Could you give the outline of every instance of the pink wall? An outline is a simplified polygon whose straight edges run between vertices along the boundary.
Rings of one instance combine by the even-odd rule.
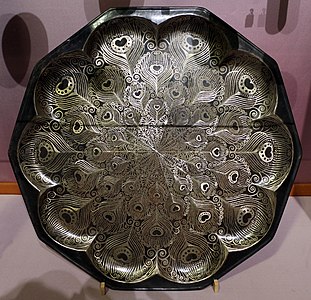
[[[7,151],[10,138],[29,76],[34,64],[44,55],[74,33],[102,11],[109,7],[118,6],[196,6],[205,7],[217,15],[241,33],[271,56],[277,61],[282,72],[298,130],[302,142],[304,153],[303,160],[297,177],[296,182],[311,182],[311,175],[308,171],[311,167],[311,132],[308,117],[311,113],[311,90],[310,79],[311,61],[310,57],[311,49],[311,32],[309,26],[311,22],[311,2],[307,0],[237,0],[233,1],[223,0],[208,1],[198,0],[189,1],[177,0],[156,1],[152,0],[108,0],[104,1],[94,0],[68,0],[64,1],[56,0],[51,1],[13,0],[8,1],[0,0],[0,38],[1,42],[0,63],[0,181],[15,181],[14,176],[8,161]],[[254,10],[252,15],[247,17],[250,12],[250,8]]]

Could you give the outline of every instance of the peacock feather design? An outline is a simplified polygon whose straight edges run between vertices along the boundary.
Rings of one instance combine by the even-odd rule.
[[[37,203],[41,224],[48,235],[60,245],[78,251],[85,251],[91,263],[107,277],[116,281],[130,283],[140,282],[157,274],[170,281],[187,284],[207,279],[217,272],[224,263],[229,252],[244,250],[258,243],[268,232],[274,217],[276,205],[276,192],[289,173],[293,158],[293,142],[287,127],[275,113],[278,101],[276,82],[268,66],[259,58],[245,51],[234,48],[223,30],[203,17],[191,16],[173,17],[159,25],[141,17],[121,17],[104,22],[92,32],[82,49],[57,55],[41,72],[35,88],[34,101],[36,115],[23,131],[18,147],[19,164],[25,177],[39,192]]]

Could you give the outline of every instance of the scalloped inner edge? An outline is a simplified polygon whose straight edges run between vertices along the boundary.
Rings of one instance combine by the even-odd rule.
[[[37,114],[26,127],[19,142],[19,160],[24,176],[39,190],[38,211],[43,228],[54,241],[67,248],[86,252],[92,264],[106,276],[116,281],[130,283],[140,282],[157,274],[170,281],[181,283],[194,283],[208,278],[217,272],[225,261],[229,252],[244,250],[258,243],[267,233],[274,218],[276,197],[275,192],[288,175],[292,162],[293,149],[291,136],[282,121],[275,113],[277,102],[276,85],[271,71],[259,58],[232,48],[223,32],[204,18],[193,16],[171,18],[158,26],[142,18],[126,17],[108,21],[97,28],[88,39],[83,50],[62,54],[48,65],[38,80],[35,93],[35,106]]]

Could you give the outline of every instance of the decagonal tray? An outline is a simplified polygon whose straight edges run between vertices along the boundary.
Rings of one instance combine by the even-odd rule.
[[[106,281],[109,287],[123,289],[192,289],[205,287],[264,246],[274,235],[288,197],[301,155],[300,145],[279,70],[273,60],[227,25],[205,9],[197,8],[148,9],[108,10],[45,57],[36,67],[29,83],[12,138],[10,158],[31,218],[39,238],[100,281]]]

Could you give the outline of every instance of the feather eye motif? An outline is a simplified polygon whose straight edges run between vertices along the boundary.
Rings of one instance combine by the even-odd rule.
[[[159,25],[138,17],[117,18],[103,23],[94,30],[81,50],[58,55],[41,73],[35,89],[35,103],[36,115],[24,130],[18,146],[18,156],[21,169],[28,181],[39,190],[38,209],[42,226],[50,237],[64,247],[86,253],[91,264],[110,279],[125,283],[137,283],[156,275],[170,281],[185,284],[196,282],[209,278],[223,266],[229,253],[249,248],[257,243],[267,234],[274,218],[276,203],[276,192],[289,173],[293,158],[293,143],[289,131],[275,112],[278,100],[275,79],[266,64],[253,55],[233,48],[224,31],[203,18],[196,16],[184,16],[170,19]]]

